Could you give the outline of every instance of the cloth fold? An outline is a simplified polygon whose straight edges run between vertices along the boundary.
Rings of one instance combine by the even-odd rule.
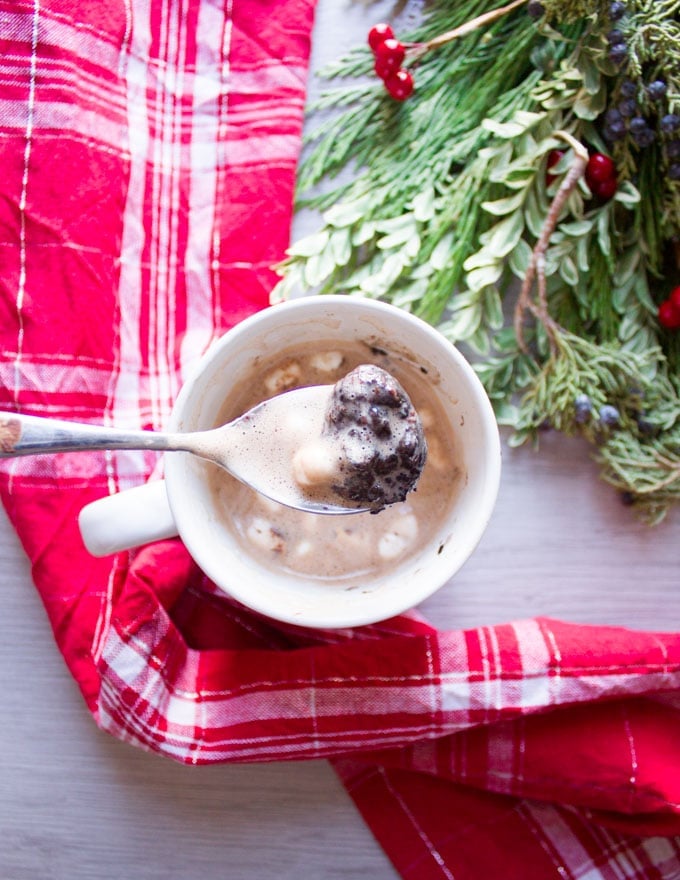
[[[439,632],[415,613],[352,631],[313,631],[275,624],[231,602],[203,576],[177,539],[101,560],[88,556],[78,535],[77,514],[87,502],[158,475],[159,459],[149,452],[108,452],[17,459],[0,465],[0,495],[27,554],[59,647],[98,726],[122,740],[188,764],[328,758],[401,875],[411,880],[503,878],[651,878],[680,876],[680,745],[680,635],[581,626],[541,618],[463,631]],[[0,186],[0,406],[34,414],[129,427],[162,428],[188,368],[216,336],[266,303],[290,234],[296,162],[299,154],[314,0],[117,3],[53,0],[29,5],[0,0],[0,153],[4,173]]]

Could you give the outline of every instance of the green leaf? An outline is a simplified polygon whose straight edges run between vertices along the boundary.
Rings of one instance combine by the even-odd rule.
[[[484,326],[480,323],[480,327],[465,340],[467,345],[471,347],[475,353],[480,356],[487,356],[490,350],[490,342],[488,332]]]
[[[404,263],[402,255],[398,252],[389,255],[385,260],[380,269],[379,272],[366,278],[360,285],[360,289],[364,292],[372,296],[383,296],[400,275],[404,267]]]
[[[641,196],[638,190],[628,181],[624,181],[618,188],[614,196],[614,200],[630,208],[631,208],[641,201]]]
[[[590,260],[589,247],[590,239],[585,237],[578,239],[576,248],[577,258],[577,264],[580,271],[586,273],[590,267]]]
[[[510,139],[515,138],[522,134],[526,127],[519,122],[514,121],[503,123],[488,118],[483,120],[482,126],[485,130],[502,139]]]
[[[477,305],[465,308],[455,312],[449,321],[444,325],[446,329],[446,336],[453,341],[464,340],[473,335],[477,330],[480,325],[482,314],[478,303]]]
[[[585,235],[591,231],[593,227],[593,221],[584,219],[570,222],[561,223],[559,226],[559,230],[566,235],[573,237],[580,237]]]
[[[532,166],[518,166],[506,171],[501,180],[509,189],[521,189],[525,188],[532,182],[536,175],[536,168]]]
[[[597,219],[597,236],[600,249],[605,256],[610,256],[612,251],[611,239],[609,225],[609,211],[605,208],[600,213]]]
[[[493,201],[488,201],[482,202],[481,207],[489,213],[498,216],[502,216],[512,212],[522,205],[525,197],[525,191],[522,189],[507,197]]]
[[[634,290],[638,302],[651,314],[656,314],[657,307],[652,298],[646,276],[642,274],[638,274],[635,278]]]
[[[430,266],[436,271],[441,271],[447,264],[450,258],[454,240],[454,236],[452,232],[447,232],[436,244],[429,259]]]
[[[527,226],[533,235],[537,238],[539,237],[546,219],[546,213],[539,204],[538,199],[533,189],[529,194],[525,203],[524,211],[524,215]]]
[[[416,259],[420,251],[421,245],[421,240],[419,235],[414,235],[405,243],[403,250],[404,255],[411,261]]]
[[[486,317],[487,322],[492,329],[498,329],[503,325],[504,319],[501,296],[498,290],[495,286],[490,286],[485,289],[483,298]]]
[[[581,89],[577,95],[573,105],[574,112],[577,117],[584,120],[594,120],[602,113],[606,106],[606,89],[602,87],[595,93],[590,93],[585,89]]]
[[[521,210],[516,212],[497,224],[480,236],[480,242],[493,253],[500,257],[506,256],[514,249],[522,234],[524,227],[524,222]]]
[[[382,250],[391,250],[399,247],[407,243],[410,239],[417,238],[417,228],[414,221],[410,226],[406,226],[378,239],[376,245]]]
[[[560,274],[563,279],[569,286],[573,287],[577,285],[579,278],[578,271],[574,262],[570,257],[566,256],[560,261],[559,268]]]
[[[332,253],[327,249],[320,254],[310,257],[307,261],[304,268],[304,278],[305,282],[309,287],[314,288],[328,278],[335,268],[335,264]]]
[[[353,246],[358,247],[370,241],[375,236],[377,224],[373,221],[365,222],[360,226],[356,228],[352,234],[352,242]]]
[[[358,200],[346,202],[341,202],[334,205],[323,213],[323,220],[329,225],[338,228],[353,226],[364,218],[366,211],[369,206],[368,200],[364,198]]]
[[[502,263],[500,261],[495,264],[480,267],[469,272],[466,277],[466,283],[471,291],[479,291],[494,284],[501,276],[503,269]]]
[[[584,87],[589,94],[594,94],[599,90],[601,81],[601,74],[597,66],[587,53],[583,53],[580,57],[580,66],[583,76]]]
[[[483,266],[495,265],[498,259],[495,255],[483,247],[482,249],[473,254],[464,261],[463,266],[464,271],[468,272]]]
[[[506,401],[502,400],[503,401],[493,402],[493,407],[498,424],[505,427],[516,427],[519,416],[519,410],[517,406]]]
[[[346,228],[339,228],[330,235],[329,248],[333,256],[336,266],[343,266],[347,264],[351,258],[352,248],[350,229]]]
[[[507,443],[510,448],[517,448],[523,445],[529,439],[530,433],[526,430],[517,430],[507,439]],[[518,409],[516,421],[512,424],[516,426],[519,422],[519,411]]]
[[[623,315],[618,328],[618,337],[623,343],[630,340],[639,332],[639,323],[638,316],[634,313],[629,311],[629,312]]]
[[[532,256],[532,249],[524,239],[520,239],[515,247],[510,254],[509,261],[509,266],[514,275],[519,278],[524,278]]]
[[[622,286],[626,284],[633,276],[639,265],[641,254],[637,247],[630,247],[618,262],[614,280],[617,285]]]
[[[413,198],[411,205],[415,219],[420,222],[427,222],[435,215],[435,192],[433,186],[428,186]]]
[[[329,231],[324,229],[319,232],[304,237],[291,245],[287,250],[287,254],[291,256],[307,258],[315,256],[319,254],[326,248],[329,238]]]
[[[612,304],[616,312],[621,315],[625,314],[631,307],[631,293],[634,286],[635,278],[631,275],[620,285],[615,285],[612,289]]]
[[[377,221],[376,226],[376,230],[380,233],[388,235],[406,229],[414,231],[417,227],[413,214],[409,211],[397,216]]]

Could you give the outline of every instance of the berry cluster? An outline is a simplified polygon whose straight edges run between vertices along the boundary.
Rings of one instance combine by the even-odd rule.
[[[406,48],[395,36],[390,24],[380,23],[372,27],[368,35],[368,43],[374,55],[375,61],[374,68],[375,72],[383,82],[387,91],[395,100],[404,101],[411,95],[414,89],[414,81],[412,73],[402,67],[406,54]]]
[[[680,157],[680,115],[673,113],[659,112],[667,93],[667,84],[661,79],[656,79],[648,83],[639,85],[627,77],[621,83],[618,90],[618,102],[605,113],[603,134],[608,142],[613,143],[623,140],[628,134],[638,149],[644,149],[660,138],[669,163],[669,173],[672,179],[679,179],[680,169],[676,169],[675,174],[670,170]],[[640,100],[646,98],[644,105]]]
[[[672,290],[667,298],[659,305],[658,312],[658,319],[660,324],[664,329],[672,331],[680,330],[680,285]]]
[[[624,31],[627,12],[625,3],[616,0],[609,5],[609,18],[613,26],[606,36],[609,59],[622,70],[624,76],[617,90],[616,103],[605,113],[603,134],[610,143],[615,143],[629,136],[635,146],[641,151],[650,146],[656,141],[661,141],[668,167],[668,175],[671,180],[680,180],[680,117],[674,113],[669,113],[666,102],[668,87],[664,79],[658,76],[648,81],[631,79],[632,72],[628,63],[629,52]]]
[[[574,401],[574,415],[576,423],[584,425],[590,422],[594,415],[592,402],[590,398],[587,394],[579,394]],[[619,410],[614,406],[610,404],[605,404],[600,407],[596,416],[599,427],[607,429],[615,428],[619,425],[621,418]]]
[[[604,200],[612,198],[617,189],[617,174],[615,164],[609,156],[601,153],[594,153],[589,156],[585,172],[585,180],[594,196]]]
[[[592,153],[589,157],[585,172],[585,179],[593,195],[601,200],[608,200],[616,194],[618,184],[616,166],[610,157],[601,153]],[[558,177],[550,171],[562,159],[564,152],[560,150],[551,150],[547,156],[546,169],[546,185],[550,186]]]

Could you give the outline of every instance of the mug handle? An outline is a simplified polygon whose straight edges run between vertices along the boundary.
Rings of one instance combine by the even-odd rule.
[[[154,480],[143,485],[104,497],[83,507],[79,515],[78,521],[81,535],[86,548],[93,556],[100,557],[116,553],[148,543],[177,536],[178,532],[169,504],[164,480]]]

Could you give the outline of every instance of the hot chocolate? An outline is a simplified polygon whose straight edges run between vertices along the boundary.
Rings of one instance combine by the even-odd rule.
[[[225,423],[264,399],[299,386],[339,384],[331,409],[339,430],[350,429],[360,410],[363,415],[372,407],[366,396],[366,379],[376,378],[371,363],[396,379],[395,387],[382,388],[396,406],[373,410],[379,434],[381,422],[394,409],[396,440],[410,468],[423,469],[414,491],[381,497],[375,509],[388,505],[376,515],[365,513],[330,516],[302,513],[272,502],[215,468],[212,475],[213,496],[226,522],[250,556],[255,552],[265,565],[320,579],[370,578],[401,562],[428,541],[452,503],[461,485],[461,470],[452,439],[455,435],[433,392],[428,374],[404,357],[358,343],[346,345],[324,344],[322,340],[313,348],[290,351],[271,359],[259,358],[250,375],[241,378],[238,391],[232,392],[220,411],[218,423]],[[379,471],[382,457],[387,471],[387,450],[389,443],[378,451],[369,443]],[[323,454],[315,465],[314,455],[304,458],[313,475],[317,463],[325,480]],[[415,418],[398,393],[399,385],[403,388],[421,419]],[[359,366],[359,370],[346,386],[341,380]],[[426,439],[427,459],[422,468]]]

